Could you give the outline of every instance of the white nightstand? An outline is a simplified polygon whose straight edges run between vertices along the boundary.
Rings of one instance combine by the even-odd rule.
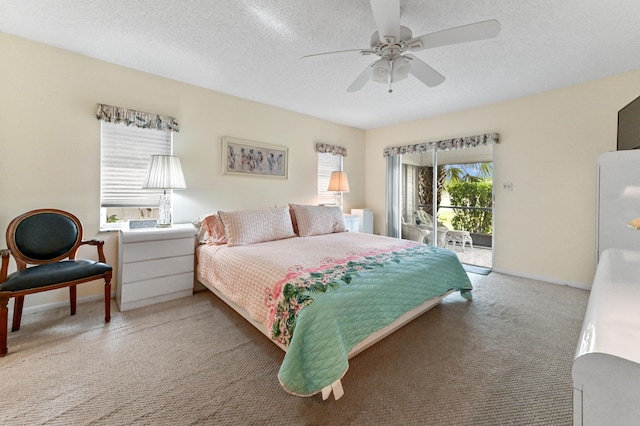
[[[194,281],[194,264],[195,228],[190,224],[175,224],[170,228],[123,229],[119,231],[118,256],[118,269],[116,299],[120,311],[128,310],[191,295],[193,291]]]
[[[351,232],[359,232],[359,219],[357,215],[351,214],[345,214],[345,221],[347,229]]]
[[[373,234],[373,210],[367,209],[351,209],[351,214],[358,216],[359,220],[359,231],[365,233]]]

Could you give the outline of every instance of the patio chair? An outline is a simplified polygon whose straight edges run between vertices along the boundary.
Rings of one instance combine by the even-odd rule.
[[[25,295],[69,286],[71,316],[76,314],[76,285],[104,278],[105,322],[110,322],[110,302],[112,267],[105,263],[103,248],[104,242],[98,240],[82,241],[83,230],[80,220],[70,213],[53,209],[40,209],[24,213],[11,221],[6,232],[6,239],[8,248],[0,251],[2,262],[0,273],[0,357],[7,355],[8,300],[15,297],[12,327],[12,331],[19,331]],[[82,259],[76,260],[77,249],[84,244],[97,247],[98,261]],[[17,271],[7,275],[11,255],[15,260]]]
[[[427,238],[430,236],[431,232],[416,225],[408,222],[405,219],[402,215],[402,224],[401,235],[402,239],[411,240],[423,243],[427,243]]]
[[[421,223],[415,225],[420,228],[429,231],[428,243],[433,244],[432,238],[433,230],[433,221],[432,216],[427,213],[424,210],[420,209],[413,213],[415,217]],[[437,231],[438,247],[445,247],[446,239],[446,235],[449,230],[447,226],[437,221]]]

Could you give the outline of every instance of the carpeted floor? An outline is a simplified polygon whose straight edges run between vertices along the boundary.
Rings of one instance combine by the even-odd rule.
[[[123,313],[114,308],[111,324],[104,324],[101,302],[81,304],[75,317],[68,316],[67,308],[24,316],[21,331],[9,335],[9,354],[0,360],[0,425],[130,425],[134,424],[165,425],[213,424],[240,425],[570,425],[572,421],[572,384],[570,370],[588,296],[587,291],[493,273],[486,276],[469,274],[475,287],[473,301],[467,302],[457,294],[350,361],[350,368],[343,381],[345,396],[338,401],[322,401],[320,397],[300,398],[285,393],[278,383],[277,371],[285,353],[209,292]]]

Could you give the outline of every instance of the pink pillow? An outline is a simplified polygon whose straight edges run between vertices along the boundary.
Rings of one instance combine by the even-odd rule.
[[[227,243],[224,226],[220,218],[217,213],[212,213],[201,216],[193,222],[193,223],[197,230],[197,238],[199,243],[213,245],[222,245]]]
[[[293,210],[298,230],[298,235],[301,237],[326,234],[347,231],[344,215],[341,209],[336,206],[321,206],[299,205],[291,205],[291,209]]]
[[[289,209],[290,217],[292,222],[293,230],[296,235],[299,235],[299,233],[296,219],[295,214],[293,210],[293,204],[289,204]]]
[[[224,226],[218,214],[213,214],[205,217],[204,224],[208,229],[207,230],[210,237],[207,242],[207,244],[212,245],[221,245],[227,243]]]
[[[288,238],[295,236],[289,211],[289,207],[284,207],[268,208],[248,210],[241,210],[228,212],[222,211],[218,212],[224,226],[226,238],[229,246],[237,246]]]

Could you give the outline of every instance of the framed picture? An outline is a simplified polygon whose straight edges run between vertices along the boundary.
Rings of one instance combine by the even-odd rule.
[[[288,161],[288,148],[283,146],[274,145],[228,137],[223,137],[222,144],[223,174],[234,175],[247,175],[266,176],[287,179]]]

